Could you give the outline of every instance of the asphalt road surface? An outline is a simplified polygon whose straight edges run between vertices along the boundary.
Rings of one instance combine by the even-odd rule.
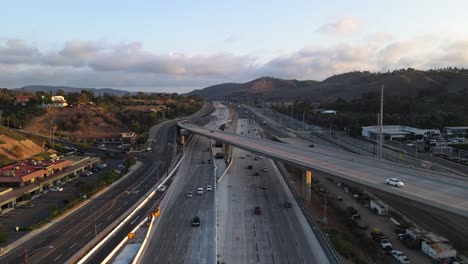
[[[150,239],[147,244],[143,254],[139,260],[140,263],[215,263],[216,254],[215,237],[216,229],[214,200],[216,188],[215,182],[213,154],[210,150],[215,143],[205,137],[193,136],[186,146],[184,159],[176,173],[173,182],[166,192],[166,196],[161,203],[161,213],[156,222],[154,227],[149,235]],[[215,111],[210,115],[214,117],[207,126],[210,129],[214,129],[229,119],[229,111],[224,105],[215,103]],[[192,226],[192,219],[196,216],[200,217],[201,226]],[[197,188],[203,188],[203,194],[197,194]],[[213,191],[207,191],[207,185],[211,185]],[[192,192],[193,197],[187,197],[187,192]],[[210,165],[207,160],[213,161]]]
[[[174,142],[175,128],[174,122],[161,127],[156,137],[157,141],[161,143],[159,150],[154,152],[145,152],[140,157],[144,165],[132,174],[125,178],[117,185],[93,200],[85,206],[81,208],[37,235],[17,248],[12,250],[0,258],[0,263],[22,263],[24,259],[23,248],[28,248],[28,257],[29,263],[63,263],[76,252],[89,242],[92,238],[120,216],[124,212],[155,184],[159,176],[166,172],[165,166],[169,165],[171,156],[166,153],[172,153],[174,145],[168,145],[167,142]],[[152,160],[152,162],[144,162],[148,160]]]
[[[214,263],[215,253],[215,241],[214,237],[215,231],[214,196],[215,187],[213,165],[201,162],[212,158],[212,154],[206,150],[210,145],[210,141],[204,137],[194,136],[188,144],[184,160],[179,167],[174,180],[166,196],[161,205],[161,215],[150,235],[151,238],[148,243],[145,251],[141,258],[139,263]],[[200,227],[193,227],[191,220],[196,216],[200,217],[201,223]],[[207,184],[213,186],[213,191],[206,191]],[[203,188],[203,194],[197,194],[197,188]],[[190,190],[193,194],[192,198],[185,197]]]
[[[218,261],[228,263],[328,263],[328,260],[292,196],[272,161],[236,148],[233,149],[233,164],[229,172],[221,181],[217,189],[218,219]],[[241,119],[238,123],[238,132],[253,137],[259,137],[256,126],[245,119]],[[291,209],[284,206],[285,201],[290,201],[293,205]],[[261,207],[261,214],[255,214],[254,207]],[[252,165],[252,169],[247,168]]]

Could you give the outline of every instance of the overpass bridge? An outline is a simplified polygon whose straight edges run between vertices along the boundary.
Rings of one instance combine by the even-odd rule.
[[[342,180],[353,182],[384,192],[396,195],[464,217],[468,217],[468,177],[455,176],[450,174],[438,173],[428,170],[356,155],[331,149],[317,148],[304,148],[268,140],[239,135],[217,130],[210,130],[191,124],[180,122],[179,127],[192,133],[207,137],[276,160],[297,165],[306,169],[305,181],[305,187],[310,191],[311,175],[313,171],[320,171],[326,173]],[[391,187],[385,184],[385,179],[395,177],[406,183],[404,188]]]

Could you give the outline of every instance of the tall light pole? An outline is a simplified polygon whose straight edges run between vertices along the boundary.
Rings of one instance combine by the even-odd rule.
[[[384,87],[382,84],[381,91],[381,96],[380,113],[380,117],[379,135],[379,159],[382,159],[383,149],[383,105],[384,101],[383,100]]]
[[[323,195],[325,199],[324,204],[324,216],[322,220],[322,222],[326,225],[328,221],[327,216],[327,195],[325,193],[321,192],[318,193],[322,195]]]

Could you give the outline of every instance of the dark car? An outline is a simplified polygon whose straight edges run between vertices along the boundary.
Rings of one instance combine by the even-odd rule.
[[[313,148],[314,146],[314,144],[309,144],[309,147]]]
[[[249,164],[248,169],[253,169],[253,167],[254,166],[250,165]]]
[[[254,208],[254,213],[257,215],[261,215],[262,212],[261,207],[258,206]]]
[[[292,206],[290,201],[285,201],[284,206],[287,208],[291,208],[291,206]]]
[[[197,216],[196,216],[192,218],[192,226],[200,226],[200,218]]]
[[[255,176],[259,176],[259,172],[255,172],[254,174]]]

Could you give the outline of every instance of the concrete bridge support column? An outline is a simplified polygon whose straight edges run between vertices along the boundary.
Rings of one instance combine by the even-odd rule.
[[[304,174],[303,175],[303,198],[307,201],[311,199],[311,188],[312,178],[312,174],[311,170],[306,169]]]
[[[184,135],[180,135],[179,138],[179,142],[181,146],[182,144],[182,147],[185,143],[185,136]]]

